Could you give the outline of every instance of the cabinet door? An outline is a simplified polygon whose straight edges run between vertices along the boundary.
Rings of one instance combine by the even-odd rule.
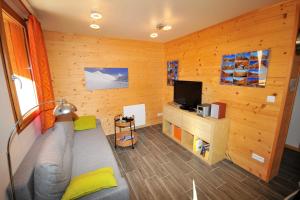
[[[195,117],[188,115],[183,115],[182,118],[182,128],[188,132],[192,134],[195,134],[195,132],[198,128],[196,124],[197,123],[197,119],[196,121]]]
[[[210,143],[210,137],[211,139],[210,135],[213,134],[212,131],[211,124],[207,122],[203,121],[200,119],[199,119],[194,122],[196,122],[195,125],[195,135],[196,135],[203,140],[209,143]]]
[[[164,119],[180,127],[181,126],[181,122],[182,116],[181,112],[177,109],[170,106],[165,106],[164,109],[164,116],[163,114]]]

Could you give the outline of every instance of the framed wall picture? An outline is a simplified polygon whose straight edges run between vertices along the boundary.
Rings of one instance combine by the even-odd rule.
[[[128,68],[90,68],[88,67],[84,69],[85,74],[86,88],[89,90],[107,89],[120,88],[128,88]]]
[[[235,54],[225,55],[222,58],[221,74],[220,83],[226,85],[248,86],[249,87],[265,87],[266,83],[268,67],[269,62],[270,50],[266,49],[267,50],[261,50],[249,52],[239,53]]]
[[[169,86],[173,86],[174,84],[174,80],[178,80],[178,60],[174,60],[176,61],[168,61],[167,64],[167,85]]]

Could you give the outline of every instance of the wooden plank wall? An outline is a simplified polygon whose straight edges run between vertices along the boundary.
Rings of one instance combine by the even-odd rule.
[[[195,33],[189,35],[166,43],[165,48],[166,61],[175,59],[179,59],[179,79],[188,80],[203,81],[203,101],[209,103],[219,101],[227,103],[227,117],[231,120],[230,129],[230,136],[228,146],[228,152],[233,161],[248,171],[260,177],[264,180],[269,180],[271,169],[271,153],[275,152],[277,139],[279,134],[279,129],[276,124],[280,122],[282,113],[285,108],[285,93],[288,86],[291,68],[291,60],[294,54],[293,47],[295,39],[294,31],[297,18],[296,5],[296,1],[285,1],[285,2],[261,9],[255,11]],[[220,74],[220,68],[222,55],[263,49],[271,48],[271,56],[267,80],[267,86],[264,88],[256,88],[233,86],[225,86],[219,84]],[[165,92],[164,103],[172,100],[173,87],[166,86],[166,71],[164,77]],[[265,163],[262,164],[250,158],[253,151],[265,158]],[[276,101],[274,104],[265,102],[268,95],[276,95]]]
[[[258,10],[169,42],[164,44],[78,35],[45,31],[45,36],[53,82],[54,90],[56,98],[64,97],[79,107],[79,115],[92,114],[100,118],[106,133],[113,133],[113,116],[122,112],[122,107],[126,105],[146,103],[147,125],[158,123],[162,120],[156,114],[162,112],[162,105],[172,100],[173,94],[173,87],[166,86],[166,61],[175,59],[179,59],[179,79],[203,81],[203,102],[221,101],[227,103],[227,117],[231,120],[228,152],[233,161],[240,166],[265,180],[275,175],[279,165],[280,156],[276,156],[276,147],[281,146],[277,142],[284,137],[280,124],[286,106],[293,101],[291,97],[286,100],[287,89],[292,68],[291,61],[293,54],[293,48],[295,24],[297,20],[296,0],[289,0],[282,3]],[[222,55],[262,49],[271,48],[271,55],[266,88],[255,88],[219,85],[221,59]],[[83,67],[129,67],[129,89],[98,90],[92,92],[86,91]],[[265,158],[265,163],[261,164],[251,158],[252,151]],[[276,95],[276,100],[275,104],[267,103],[265,98],[269,95]],[[287,126],[282,129],[286,130]]]
[[[277,131],[279,131],[279,133],[275,139],[274,143],[276,151],[272,151],[272,164],[270,172],[270,177],[276,176],[278,173],[280,168],[281,160],[284,149],[285,144],[288,133],[290,123],[292,115],[295,98],[297,94],[297,87],[295,90],[291,90],[287,87],[286,93],[286,97],[284,106],[282,110],[282,114],[281,119],[282,123],[278,123],[277,126]],[[294,60],[290,59],[293,64],[291,70],[290,79],[295,79],[296,84],[298,84],[298,81],[300,73],[300,56],[294,56]],[[297,33],[296,31],[295,36]],[[300,27],[299,24],[298,27]],[[299,18],[298,21],[299,23]]]
[[[157,43],[115,39],[67,34],[47,31],[44,33],[53,82],[54,92],[56,98],[65,98],[77,106],[79,115],[95,115],[101,120],[103,128],[107,134],[113,133],[113,116],[122,113],[123,106],[144,103],[146,106],[146,120],[147,125],[155,124],[161,121],[156,114],[162,112],[162,95],[163,73],[164,51],[163,44]],[[84,67],[124,67],[129,68],[129,88],[121,89],[99,90],[90,92],[85,88]]]

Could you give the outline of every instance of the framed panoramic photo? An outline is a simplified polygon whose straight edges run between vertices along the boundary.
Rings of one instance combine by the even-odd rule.
[[[249,87],[265,87],[266,83],[268,67],[269,62],[270,50],[266,49],[267,50],[261,50],[249,52],[239,53],[235,54],[225,55],[222,58],[221,74],[220,83],[226,85],[248,86]]]
[[[128,88],[128,68],[92,68],[88,67],[84,69],[85,74],[86,88],[89,90],[110,89],[117,88]]]

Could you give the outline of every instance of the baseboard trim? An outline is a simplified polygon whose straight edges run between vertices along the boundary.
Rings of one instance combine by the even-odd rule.
[[[299,148],[286,144],[285,143],[285,148],[295,151],[300,152],[300,147],[297,147]]]

